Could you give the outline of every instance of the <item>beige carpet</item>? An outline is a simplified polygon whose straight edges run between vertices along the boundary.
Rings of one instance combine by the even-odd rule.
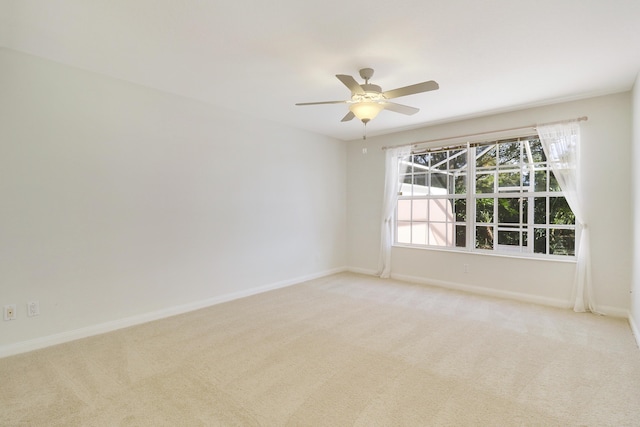
[[[640,354],[626,321],[501,300],[345,273],[123,330],[0,360],[0,426],[200,426],[461,426],[465,425],[498,426],[629,426],[640,426]]]

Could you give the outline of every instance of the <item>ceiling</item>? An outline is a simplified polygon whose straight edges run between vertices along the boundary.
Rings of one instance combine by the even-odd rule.
[[[399,103],[421,108],[413,117],[384,111],[366,127],[370,136],[491,113],[630,90],[640,67],[640,0],[534,0],[526,1],[502,0],[327,0],[317,1],[283,0],[53,0],[0,0],[0,45],[70,65],[244,113],[249,123],[256,116],[344,140],[360,139],[363,125],[359,121],[339,122],[348,110],[346,105],[294,106],[299,102],[349,99],[350,93],[334,74],[349,74],[361,81],[357,71],[365,66],[376,69],[371,82],[387,90],[429,80],[437,80],[440,90],[395,99]]]

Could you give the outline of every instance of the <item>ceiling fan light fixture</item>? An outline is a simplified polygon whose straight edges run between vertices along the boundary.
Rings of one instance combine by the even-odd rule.
[[[378,114],[384,107],[384,105],[380,103],[376,102],[357,102],[359,103],[354,103],[349,106],[350,111],[360,120],[365,123],[366,123],[375,118]]]

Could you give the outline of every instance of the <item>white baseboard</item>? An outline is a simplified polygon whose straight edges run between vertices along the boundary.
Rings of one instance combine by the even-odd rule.
[[[600,313],[607,316],[623,318],[628,318],[629,314],[627,309],[610,306],[604,306],[598,305],[594,308]]]
[[[572,301],[515,292],[495,289],[444,281],[429,279],[421,277],[391,273],[391,278],[398,280],[456,290],[481,295],[514,300],[559,308],[571,309],[574,306]],[[628,318],[628,309],[609,306],[598,306],[597,308],[600,313],[613,317]],[[347,267],[348,271],[361,274],[377,276],[376,271],[355,267]]]
[[[628,314],[628,320],[637,345],[640,349],[640,331],[639,326],[636,322],[631,313],[630,311]]]
[[[569,308],[572,306],[571,302],[562,300],[515,292],[506,291],[470,285],[466,285],[459,283],[428,279],[416,276],[411,276],[404,274],[391,273],[391,279],[414,283],[465,292],[472,294],[482,295],[519,301],[562,308]],[[356,267],[347,267],[347,271],[354,273],[365,274],[369,276],[377,276],[377,271]]]
[[[354,273],[372,276],[377,276],[377,271],[375,270],[366,269],[357,267],[349,267],[348,266],[347,271]]]
[[[391,273],[391,278],[399,280],[433,286],[487,296],[507,299],[530,303],[561,308],[569,308],[573,306],[571,302],[567,300],[558,299],[504,290],[495,289],[444,281],[428,279],[414,276],[395,274]]]
[[[455,282],[442,281],[407,275],[396,274],[392,273],[391,278],[396,280],[434,286],[448,289],[457,290],[469,293],[513,300],[559,308],[570,309],[573,307],[573,302],[569,300],[565,300],[515,292],[455,283]],[[624,318],[628,318],[639,346],[640,346],[640,334],[630,315],[629,310],[621,308],[609,306],[598,306],[597,310],[601,313],[608,316]],[[377,271],[358,267],[348,266],[345,270],[353,273],[374,276],[378,276]]]
[[[0,346],[0,358],[6,357],[52,346],[137,325],[189,312],[238,299],[298,284],[306,281],[346,271],[346,266],[334,269],[273,283],[270,284],[194,302],[120,319],[38,338]]]

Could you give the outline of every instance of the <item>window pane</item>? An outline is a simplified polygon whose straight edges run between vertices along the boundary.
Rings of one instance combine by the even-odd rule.
[[[461,225],[457,225],[456,228],[456,247],[466,247],[466,226]]]
[[[559,255],[575,255],[575,231],[567,229],[552,229],[550,230],[549,250],[550,254]]]
[[[433,153],[432,154],[431,163],[431,167],[440,170],[446,170],[448,165],[448,153],[446,152],[435,152]]]
[[[428,175],[424,173],[418,173],[413,176],[413,184],[419,186],[426,186],[427,184],[427,179]]]
[[[522,171],[522,182],[523,190],[526,191],[531,191],[530,187],[531,183],[530,181],[531,177],[531,172],[527,169]]]
[[[476,148],[476,159],[477,157],[476,163],[477,167],[496,166],[496,148],[495,144],[490,146],[484,146]]]
[[[428,244],[435,246],[453,246],[454,236],[454,226],[452,223],[430,222],[429,229],[429,240]]]
[[[423,172],[426,170],[425,166],[428,166],[430,154],[426,153],[427,154],[414,155],[413,159],[414,171],[419,171]]]
[[[454,203],[455,203],[455,220],[461,222],[465,222],[466,220],[466,199],[456,199]]]
[[[452,175],[448,175],[447,178],[447,194],[455,194],[455,177]]]
[[[413,156],[408,156],[401,158],[398,165],[400,171],[406,164],[406,172],[407,174],[411,174],[413,170]]]
[[[466,174],[463,174],[455,176],[454,181],[455,188],[454,191],[455,194],[466,194]]]
[[[484,174],[477,173],[476,176],[476,193],[494,193],[494,173]]]
[[[427,223],[416,223],[414,222],[411,228],[411,243],[424,245],[427,244],[426,236],[427,234]]]
[[[542,145],[539,139],[529,139],[529,145],[532,157],[534,162],[546,162],[546,157],[543,150]]]
[[[515,165],[520,164],[520,141],[512,141],[500,143],[498,147],[498,165]]]
[[[493,213],[494,199],[488,198],[483,198],[481,199],[476,199],[476,221],[483,223],[489,223],[493,222]]]
[[[560,187],[552,171],[549,171],[549,191],[561,191]]]
[[[422,174],[414,176],[412,190],[412,196],[423,196],[428,194],[428,189],[426,181],[428,176]]]
[[[547,191],[547,171],[545,170],[537,170],[535,173],[535,191],[539,192],[543,192]]]
[[[454,221],[452,201],[448,199],[430,199],[429,202],[429,221],[450,222]]]
[[[520,172],[504,172],[498,174],[498,183],[499,191],[506,187],[512,187],[511,191],[520,191],[521,183],[521,177]]]
[[[546,211],[547,201],[546,197],[535,197],[534,200],[534,224],[547,224],[547,215]]]
[[[505,245],[520,246],[520,231],[504,231],[498,230],[498,244]]]
[[[412,209],[411,204],[412,200],[406,200],[398,200],[397,209],[397,217],[398,221],[411,221],[411,215]]]
[[[431,181],[430,194],[435,195],[442,195],[447,194],[448,181],[446,173],[439,173],[434,170],[431,176]]]
[[[457,170],[465,168],[467,164],[467,149],[461,150],[454,150],[450,152],[449,169],[452,170]]]
[[[398,243],[407,243],[405,244],[411,243],[411,222],[405,222],[397,221],[397,232],[396,237]]]
[[[567,202],[564,197],[549,197],[549,216],[550,224],[575,224],[575,216],[569,207]]]
[[[413,200],[412,211],[412,219],[415,221],[427,221],[427,214],[428,200]]]
[[[498,223],[520,223],[520,198],[498,198]]]
[[[546,254],[547,236],[547,230],[543,228],[534,228],[534,253]]]
[[[529,198],[522,198],[521,201],[522,206],[521,210],[522,214],[522,218],[521,222],[525,225],[528,224],[529,220],[529,213],[528,209],[529,203]]]
[[[476,229],[476,238],[475,247],[479,249],[493,249],[493,227],[489,226],[477,226]]]

